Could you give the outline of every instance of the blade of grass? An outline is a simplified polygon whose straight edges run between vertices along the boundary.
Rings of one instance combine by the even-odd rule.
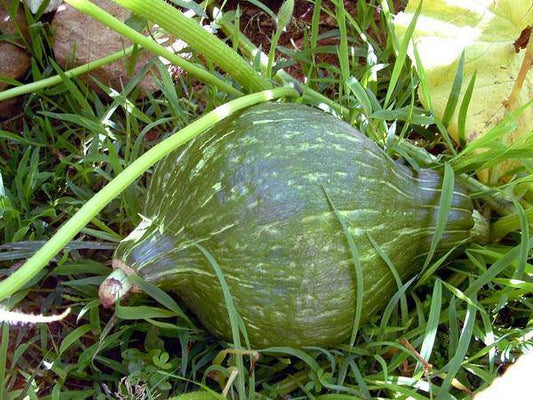
[[[315,399],[318,400],[360,400],[361,398],[357,396],[352,395],[336,394],[323,394],[325,395],[320,395]]]
[[[416,279],[416,276],[405,283],[402,287],[398,289],[389,301],[383,311],[381,315],[382,315],[380,322],[378,338],[379,343],[384,340],[384,339],[390,318],[395,307],[401,297],[404,296],[406,291]]]
[[[410,42],[419,16],[421,11],[423,2],[421,1],[416,10],[403,38],[393,69],[387,91],[385,99],[383,108],[387,108],[389,104],[390,100],[398,82],[399,78],[407,57],[407,53],[408,47]]]
[[[128,276],[128,280],[133,284],[138,286],[143,292],[147,294],[162,305],[173,312],[181,318],[193,329],[197,329],[194,324],[187,316],[183,311],[178,305],[173,298],[169,296],[166,292],[154,285],[148,282],[137,275],[132,274]]]
[[[452,140],[448,131],[440,119],[436,118],[435,123],[439,132],[442,136],[446,144],[449,151],[455,156],[457,153]]]
[[[458,299],[459,299],[465,302],[469,305],[476,308],[480,313],[484,313],[484,309],[477,304],[473,299],[465,295],[462,291],[451,284],[445,281],[442,281],[442,283],[445,287],[447,289]]]
[[[343,94],[349,92],[347,84],[350,77],[350,64],[349,60],[348,37],[346,25],[346,12],[343,0],[334,0],[336,20],[338,25],[340,40],[339,44],[337,47],[337,52],[341,73],[341,84],[339,88],[339,95],[341,98]]]
[[[259,350],[261,353],[272,354],[290,355],[300,359],[308,365],[316,374],[321,368],[317,361],[311,356],[302,350],[292,348],[288,347],[282,347],[274,346],[276,347],[271,347]]]
[[[509,251],[482,274],[473,282],[470,285],[464,292],[465,296],[472,298],[473,294],[474,294],[483,286],[488,283],[499,274],[506,268],[510,266],[513,261],[519,257],[521,253],[524,246],[522,243],[518,245]],[[528,251],[533,247],[533,238],[530,238],[527,244]]]
[[[475,140],[468,143],[467,145],[456,158],[460,159],[461,158],[477,149],[489,147],[495,143],[499,143],[500,138],[510,134],[517,128],[517,119],[521,113],[522,113],[529,107],[533,106],[533,99],[511,113],[505,115],[501,122],[486,132]]]
[[[346,82],[347,88],[352,91],[363,108],[364,114],[369,118],[373,112],[372,104],[365,89],[355,77],[350,76]]]
[[[438,329],[442,304],[442,284],[440,279],[436,279],[435,281],[431,298],[431,303],[429,315],[427,322],[423,341],[420,352],[420,356],[429,363],[430,360]],[[419,361],[416,366],[414,374],[415,375],[421,372],[424,368],[423,364]]]
[[[278,42],[283,32],[289,24],[291,20],[293,14],[294,8],[294,0],[285,0],[281,6],[278,14],[275,19],[276,21],[276,30],[273,36],[271,41],[270,48],[268,56],[268,61],[266,71],[266,77],[271,79],[272,73],[272,67],[274,63],[277,47]]]
[[[322,8],[322,0],[315,0],[314,3],[312,18],[311,23],[311,37],[310,41],[312,50],[317,48],[317,46],[319,33],[321,12]],[[314,60],[314,55],[313,58]]]
[[[457,297],[452,297],[450,301],[448,306],[449,336],[448,350],[449,354],[454,354],[456,350],[459,339],[459,330],[457,310],[456,304],[457,302]]]
[[[496,342],[496,336],[494,332],[493,324],[490,317],[487,312],[480,313],[480,317],[481,315],[484,330],[481,339],[485,345],[487,349],[488,356],[489,362],[489,371],[492,372],[494,368],[496,354],[496,350],[494,346]]]
[[[147,306],[121,306],[117,303],[116,305],[115,314],[117,317],[123,320],[136,320],[141,319],[164,318],[171,318],[177,315],[173,312],[166,309]]]
[[[91,326],[87,324],[78,327],[69,333],[61,342],[59,349],[58,356],[60,356],[70,347],[75,343],[79,342],[80,338],[86,334],[91,331]]]
[[[321,186],[329,203],[336,217],[340,224],[345,237],[348,243],[353,263],[356,281],[356,297],[355,312],[351,336],[350,339],[350,347],[354,346],[355,341],[360,325],[363,306],[364,284],[364,278],[360,262],[358,251],[352,236],[349,231],[344,219],[332,201],[324,185]]]
[[[30,257],[47,242],[43,241],[22,241],[20,242],[7,243],[0,245],[0,261],[13,260]],[[109,250],[113,250],[116,246],[116,244],[102,242],[86,241],[70,241],[64,248],[67,250],[81,250],[88,249]]]
[[[7,398],[7,393],[4,391],[8,388],[5,381],[6,379],[7,357],[7,352],[9,340],[9,324],[5,322],[2,325],[2,333],[0,345],[0,399]]]
[[[431,241],[430,248],[424,263],[422,270],[425,270],[428,266],[435,253],[438,244],[445,230],[452,203],[454,186],[454,173],[451,167],[448,163],[445,163],[444,173],[440,199],[439,202],[437,220],[435,226],[435,231]]]
[[[437,395],[436,400],[448,400],[450,397],[449,390],[453,380],[457,374],[466,356],[472,338],[472,334],[475,326],[476,312],[476,308],[470,305],[468,305],[464,323],[459,340],[456,353],[450,361],[444,368],[446,371],[446,375]]]
[[[474,72],[463,97],[463,99],[460,106],[458,118],[458,132],[459,144],[463,146],[466,142],[466,121],[468,108],[471,100],[476,80],[477,71]]]
[[[420,278],[419,278],[415,287],[416,288],[424,284],[425,283],[434,276],[434,275],[437,270],[448,258],[456,249],[455,247],[451,249],[445,254],[429,266],[424,272]]]
[[[518,260],[518,267],[513,274],[513,279],[521,280],[523,277],[524,270],[527,264],[529,257],[529,248],[528,244],[529,240],[529,226],[528,219],[524,210],[521,204],[515,199],[512,200],[517,210],[517,212],[520,222],[520,231],[521,229],[520,238],[520,252]]]
[[[460,95],[462,84],[463,77],[464,59],[464,50],[459,59],[456,73],[450,92],[442,119],[442,123],[447,127],[448,126],[455,111],[458,100]]]
[[[248,2],[254,5],[260,9],[264,12],[273,20],[277,19],[275,14],[269,7],[258,0],[246,0],[246,2]]]
[[[390,376],[386,381],[378,380],[372,380],[373,386],[372,384],[371,389],[380,389],[384,388],[400,396],[399,398],[413,400],[426,400],[429,398],[423,394],[419,394],[418,390],[423,390],[426,388],[417,387],[409,382],[405,382],[405,377],[396,377]],[[415,386],[415,390],[410,389],[405,386]],[[428,391],[427,389],[424,391]]]
[[[222,290],[230,321],[234,348],[241,349],[241,340],[239,330],[239,320],[241,319],[236,308],[228,286],[221,269],[217,262],[214,258],[204,247],[197,243],[193,243],[197,247],[210,263],[214,270]],[[238,372],[237,378],[238,382],[237,391],[239,394],[239,398],[245,398],[246,394],[244,378],[245,374],[243,359],[242,353],[235,353]]]
[[[425,70],[424,68],[418,52],[418,47],[415,42],[413,46],[413,50],[415,58],[416,65],[416,69],[419,79],[420,83],[420,87],[428,110],[430,110],[433,114],[433,110],[429,86],[426,77]]]
[[[363,398],[366,400],[370,400],[373,398],[372,397],[364,379],[357,365],[353,359],[352,359],[349,364],[359,386],[359,388]]]
[[[401,279],[394,264],[390,258],[369,232],[367,232],[367,236],[370,242],[379,255],[383,260],[389,268],[393,276],[397,286],[397,290],[401,291],[403,286]],[[402,295],[400,298],[400,306],[402,322],[404,326],[407,324],[408,315],[408,311],[407,300],[404,291],[402,291]]]

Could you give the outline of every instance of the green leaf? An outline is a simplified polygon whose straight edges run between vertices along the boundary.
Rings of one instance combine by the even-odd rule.
[[[430,245],[430,249],[427,255],[424,265],[423,270],[428,266],[436,251],[439,242],[445,230],[449,215],[453,198],[454,182],[454,173],[450,165],[446,163],[445,166],[441,195],[439,202],[437,219],[435,227],[435,231]]]
[[[508,267],[510,267],[512,262],[519,257],[525,247],[527,247],[528,251],[533,247],[533,238],[530,238],[526,245],[520,244],[507,253],[476,279],[464,292],[465,296],[472,298],[473,295],[483,286],[491,281],[495,277]]]
[[[234,347],[237,349],[241,349],[241,339],[239,329],[241,325],[238,321],[242,321],[234,302],[225,278],[221,269],[214,257],[204,247],[197,243],[194,244],[209,262],[213,268],[219,281],[223,294],[230,321],[231,328]],[[239,397],[244,398],[245,389],[244,382],[244,369],[243,358],[241,354],[236,354],[238,374],[237,376]]]
[[[6,393],[4,392],[5,388],[4,382],[5,382],[7,362],[7,354],[9,339],[9,324],[5,322],[1,324],[1,328],[2,332],[0,346],[0,398],[5,398]]]
[[[353,347],[359,329],[363,306],[364,284],[364,278],[358,251],[353,238],[348,229],[346,222],[332,201],[325,187],[323,185],[322,187],[328,202],[333,210],[334,213],[341,226],[342,230],[347,241],[352,258],[354,267],[354,271],[356,279],[356,303],[354,319],[350,341],[350,347]]]
[[[124,320],[133,320],[155,318],[169,318],[177,315],[173,312],[165,309],[153,307],[145,306],[121,306],[117,304],[116,308],[115,313],[118,317]]]
[[[466,142],[466,122],[468,109],[470,104],[476,80],[477,72],[476,70],[471,78],[467,88],[460,106],[458,118],[458,135],[459,143],[463,146]]]
[[[190,326],[196,328],[192,322],[182,310],[171,296],[169,296],[166,292],[134,274],[132,274],[127,279],[133,284],[139,286],[142,291],[147,294],[151,297],[176,315],[177,315],[184,319]]]
[[[294,0],[286,0],[282,5],[278,13],[277,20],[277,25],[279,30],[284,30],[289,24],[292,18],[294,9]]]
[[[62,341],[59,350],[59,356],[64,353],[67,349],[75,343],[79,341],[79,339],[91,330],[91,326],[87,324],[79,327],[70,332]]]
[[[446,400],[450,398],[449,390],[452,383],[452,381],[459,370],[464,360],[464,358],[467,353],[471,340],[476,318],[476,308],[468,304],[468,307],[462,331],[460,336],[457,350],[454,356],[450,361],[443,369],[447,371],[446,376],[438,394],[437,400]]]
[[[304,351],[288,347],[271,347],[260,350],[262,354],[263,353],[270,354],[289,355],[298,358],[304,362],[316,373],[320,370],[320,367],[316,360]]]
[[[390,258],[385,251],[373,237],[370,232],[367,232],[367,236],[370,242],[376,251],[386,264],[391,272],[395,280],[398,289],[402,294],[400,298],[400,307],[402,320],[402,324],[406,325],[408,317],[408,310],[407,301],[406,297],[402,288],[402,282],[401,278],[396,269],[393,262]]]
[[[434,283],[433,292],[431,298],[431,304],[430,311],[425,331],[424,338],[420,352],[420,356],[425,360],[429,362],[435,341],[439,323],[442,304],[442,281],[438,279]],[[418,362],[416,367],[415,374],[423,367],[421,362]]]
[[[445,108],[443,116],[442,121],[445,126],[448,126],[455,111],[458,100],[460,95],[462,84],[463,79],[464,59],[464,50],[459,59],[458,63],[457,70]]]
[[[17,135],[11,132],[0,129],[0,138],[12,141],[18,143],[20,143],[31,146],[43,146],[39,143],[38,143],[31,141],[27,139],[22,136]]]
[[[413,33],[417,24],[417,20],[422,9],[422,3],[420,3],[417,8],[404,33],[393,69],[388,87],[384,104],[384,108],[386,108],[390,100],[400,76],[402,70],[405,63],[406,58],[409,44],[412,38]]]
[[[370,116],[372,114],[373,110],[372,104],[369,98],[368,94],[364,88],[356,78],[351,75],[346,82],[347,87],[349,88],[356,97],[358,101],[361,105],[366,116]]]
[[[528,246],[529,238],[529,223],[524,209],[520,203],[513,198],[513,202],[517,210],[517,213],[519,217],[521,229],[521,237],[520,248],[519,263],[518,267],[513,275],[513,279],[522,279],[523,273],[529,258],[529,251],[530,247]]]

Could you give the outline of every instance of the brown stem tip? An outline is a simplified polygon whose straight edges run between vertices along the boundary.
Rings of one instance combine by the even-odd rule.
[[[99,295],[100,301],[103,307],[108,308],[112,307],[112,306],[129,292],[132,286],[127,277],[126,273],[121,269],[115,269],[104,281],[100,286],[99,291]]]

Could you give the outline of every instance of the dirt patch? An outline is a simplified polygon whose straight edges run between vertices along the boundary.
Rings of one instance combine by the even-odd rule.
[[[269,15],[258,7],[248,2],[238,1],[228,1],[227,9],[237,9],[237,4],[241,11],[240,26],[241,31],[258,47],[266,53],[270,50],[271,38],[276,30],[276,24]],[[293,17],[285,32],[281,36],[278,46],[284,47],[292,52],[298,53],[306,48],[306,41],[310,35],[310,31],[315,5],[307,0],[295,0]],[[335,46],[339,44],[339,36],[334,34],[330,35],[324,34],[338,29],[337,20],[332,16],[335,12],[335,6],[331,0],[323,0],[322,9],[319,19],[319,36],[324,35],[317,42],[317,47]],[[315,62],[339,67],[338,59],[336,53],[331,51],[319,51],[314,54]],[[297,64],[293,64],[284,69],[297,79],[303,79],[304,73],[301,66]],[[344,1],[345,12],[357,20],[357,2],[351,1]],[[278,12],[283,1],[277,0],[265,0],[261,1],[275,13]],[[369,32],[379,42],[386,42],[386,35],[382,32]],[[376,6],[374,17],[377,21],[380,17],[381,8]],[[282,51],[277,51],[277,59],[287,58]],[[330,10],[329,14],[324,9]]]

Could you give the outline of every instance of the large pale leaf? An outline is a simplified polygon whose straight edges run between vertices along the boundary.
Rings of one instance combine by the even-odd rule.
[[[531,371],[533,371],[533,351],[522,355],[507,371],[503,376],[498,378],[486,389],[474,397],[474,400],[490,400],[513,399],[531,399]]]
[[[504,104],[509,97],[524,59],[525,50],[516,51],[514,44],[526,27],[533,24],[533,4],[531,0],[425,0],[412,38],[418,52],[425,71],[430,91],[431,105],[436,115],[442,118],[455,76],[460,55],[464,50],[465,56],[462,92],[459,104],[473,73],[477,70],[477,77],[467,116],[465,134],[465,142],[470,142],[481,136],[500,121],[508,111]],[[518,127],[510,136],[501,139],[508,145],[525,135],[530,135],[533,130],[533,107],[528,107],[518,119]],[[410,0],[405,11],[398,14],[394,20],[397,37],[401,40],[421,0]],[[533,73],[528,73],[514,107],[515,109],[533,99]],[[454,139],[458,140],[458,106],[448,128]],[[500,168],[499,176],[512,165],[508,165]],[[421,102],[429,109],[423,95],[419,92]],[[414,52],[411,46],[410,56],[414,64]]]

